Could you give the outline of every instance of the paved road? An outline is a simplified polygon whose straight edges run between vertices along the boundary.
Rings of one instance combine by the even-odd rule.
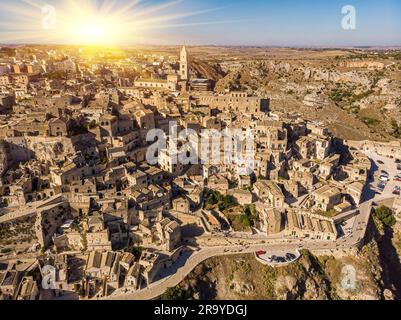
[[[56,195],[47,199],[35,202],[29,203],[26,207],[20,208],[7,208],[9,212],[1,216],[0,217],[0,224],[3,223],[9,222],[36,214],[36,210],[40,207],[46,206],[48,204],[56,204],[54,203],[61,204],[65,202],[65,201],[61,195]]]
[[[383,170],[390,174],[390,180],[387,184],[385,189],[381,194],[377,194],[374,196],[376,201],[379,201],[385,199],[397,197],[392,193],[396,185],[401,187],[401,182],[395,181],[394,178],[398,173],[401,173],[397,168],[397,166],[394,160],[386,157],[380,156],[374,153],[365,151],[364,153],[372,160],[374,164],[372,169],[374,177],[374,181],[372,183],[372,188],[376,189],[380,181],[381,170]],[[385,163],[381,165],[378,161]]]
[[[36,207],[30,207],[28,208],[18,208],[12,209],[12,211],[1,216],[0,217],[0,224],[3,223],[9,222],[36,214]]]

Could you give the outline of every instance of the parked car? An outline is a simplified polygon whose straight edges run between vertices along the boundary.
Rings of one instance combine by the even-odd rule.
[[[384,182],[388,182],[390,180],[388,176],[382,175],[380,177],[380,181]]]
[[[401,195],[401,188],[398,186],[396,186],[393,191],[393,194],[396,195]]]
[[[382,176],[389,176],[389,173],[384,170],[382,170],[381,173]]]
[[[383,183],[379,183],[378,187],[377,187],[380,192],[383,192],[386,186],[386,183],[382,182]]]
[[[288,259],[288,261],[294,260],[296,257],[294,254],[288,253],[284,256]]]
[[[401,160],[399,159],[395,159],[395,163],[397,164],[401,164]]]
[[[394,180],[396,181],[400,181],[401,183],[401,174],[397,174],[399,175],[395,176]]]

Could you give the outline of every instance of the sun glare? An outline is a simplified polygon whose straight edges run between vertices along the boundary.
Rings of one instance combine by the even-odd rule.
[[[77,24],[77,27],[75,28],[71,26],[70,30],[75,30],[73,36],[79,44],[94,44],[98,45],[107,44],[111,43],[114,38],[115,40],[118,35],[112,33],[113,27],[106,24],[98,20],[94,20]]]
[[[122,16],[114,16],[110,13],[106,13],[100,12],[90,7],[75,13],[74,15],[63,16],[56,31],[55,31],[59,37],[66,39],[71,39],[71,42],[82,45],[94,45],[98,46],[103,45],[115,45],[120,44],[123,40],[128,38],[132,33],[128,27],[123,21]]]
[[[86,24],[81,26],[80,29],[83,35],[90,37],[101,38],[105,36],[105,30],[106,30],[105,26],[102,25],[97,23],[96,24],[92,23],[93,24]]]
[[[60,0],[56,6],[50,6],[41,0],[20,0],[12,3],[0,1],[0,11],[4,12],[5,20],[0,23],[7,26],[7,31],[0,30],[0,42],[49,43],[107,46],[111,45],[116,46],[139,43],[162,43],[167,40],[164,35],[158,36],[154,30],[164,30],[170,28],[184,27],[198,25],[213,24],[217,21],[207,22],[184,22],[186,18],[204,14],[217,9],[191,10],[185,12],[179,7],[184,0],[169,0],[158,4],[145,0],[104,0],[100,3],[95,0]]]

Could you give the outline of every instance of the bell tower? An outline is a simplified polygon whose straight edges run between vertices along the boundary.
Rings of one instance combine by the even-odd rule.
[[[181,50],[180,57],[180,76],[181,80],[189,81],[189,70],[188,57],[188,53],[185,44],[184,45]]]

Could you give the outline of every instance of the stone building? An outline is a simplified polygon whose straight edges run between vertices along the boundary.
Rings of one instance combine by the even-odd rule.
[[[342,198],[342,194],[340,190],[338,188],[327,185],[326,185],[322,187],[313,192],[314,197],[315,207],[319,210],[328,211],[332,209],[337,205],[341,203]]]
[[[316,240],[335,240],[337,237],[337,231],[332,219],[327,218],[311,214],[293,210],[292,210],[287,213],[285,235],[289,237],[305,239]]]
[[[260,180],[254,184],[254,191],[257,196],[270,207],[283,208],[285,201],[285,197],[281,189],[275,182],[266,180]]]
[[[223,112],[231,112],[240,113],[244,115],[260,115],[269,111],[269,100],[256,97],[252,97],[248,96],[246,92],[230,92],[232,93],[217,96],[212,94],[204,93],[199,93],[194,95],[197,105],[209,106],[210,109],[215,109],[219,110]]]
[[[188,52],[185,45],[184,45],[181,50],[180,55],[180,62],[179,60],[180,68],[180,79],[186,81],[190,80],[189,79],[189,65]]]

